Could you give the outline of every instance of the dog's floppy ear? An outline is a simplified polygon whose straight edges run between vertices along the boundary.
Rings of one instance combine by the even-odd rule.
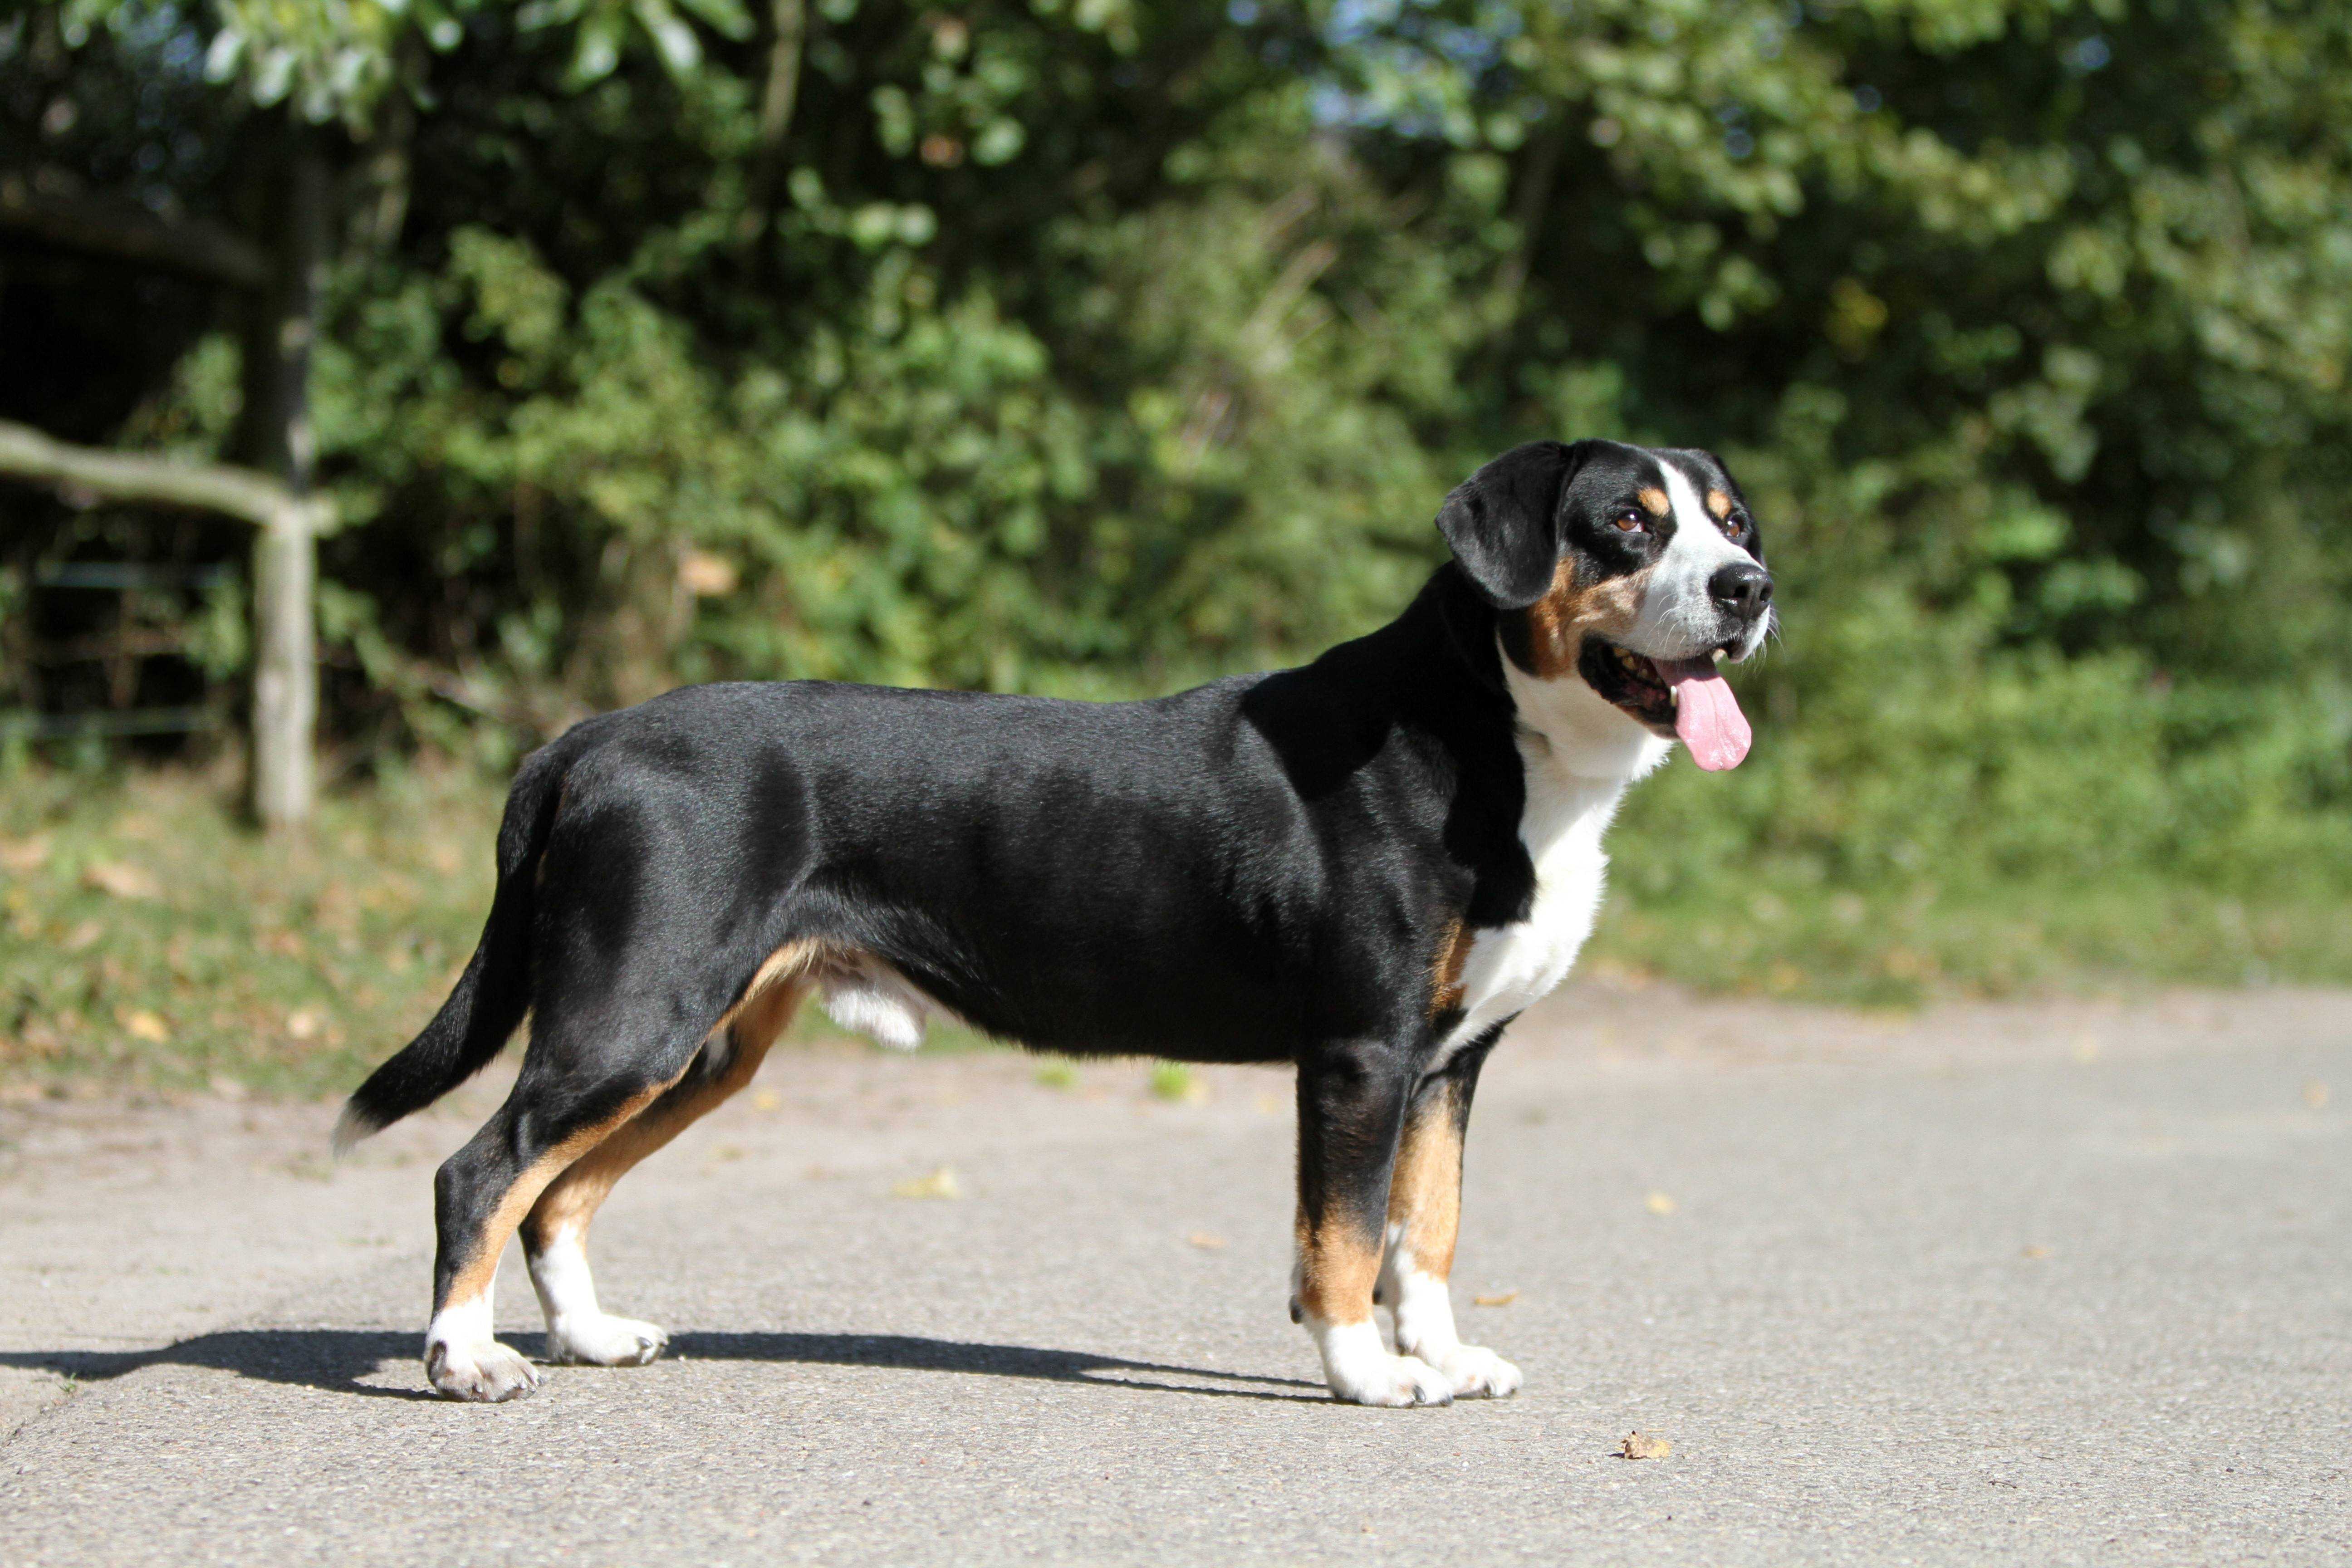
[[[1451,493],[1438,514],[1437,525],[1459,565],[1482,593],[1499,608],[1517,609],[1534,604],[1551,584],[1560,546],[1559,503],[1566,486],[1580,460],[1585,444],[1538,441],[1520,446],[1487,462]]]

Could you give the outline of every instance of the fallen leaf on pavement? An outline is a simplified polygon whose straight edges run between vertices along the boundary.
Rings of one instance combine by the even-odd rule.
[[[2022,1256],[2029,1260],[2038,1260],[2049,1258],[2052,1254],[2052,1249],[2045,1246],[2036,1245],[2027,1245],[2022,1249]]]
[[[1622,1442],[1618,1453],[1619,1457],[1628,1459],[1663,1459],[1672,1453],[1672,1443],[1666,1439],[1644,1434],[1637,1430],[1627,1435]]]
[[[1227,1245],[1225,1238],[1206,1231],[1194,1231],[1185,1238],[1193,1247],[1205,1249],[1220,1249]]]
[[[923,1199],[960,1199],[962,1195],[959,1182],[951,1168],[944,1165],[927,1175],[900,1182],[891,1188],[892,1195],[904,1198]]]
[[[157,1044],[165,1043],[169,1037],[169,1029],[164,1020],[156,1013],[142,1009],[124,1009],[118,1014],[118,1020],[127,1033],[135,1038]]]
[[[1646,1195],[1644,1203],[1648,1212],[1661,1216],[1673,1215],[1677,1212],[1678,1205],[1673,1197],[1661,1191],[1653,1191]]]
[[[781,1096],[773,1089],[762,1089],[753,1094],[752,1107],[756,1111],[772,1112],[780,1109],[782,1103]]]
[[[1518,1299],[1520,1292],[1517,1289],[1506,1291],[1474,1296],[1474,1305],[1488,1308],[1498,1308],[1509,1305]]]

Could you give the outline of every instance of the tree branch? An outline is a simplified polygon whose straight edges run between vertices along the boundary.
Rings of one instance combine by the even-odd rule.
[[[270,264],[261,249],[226,228],[200,219],[165,220],[133,204],[95,197],[35,192],[23,179],[13,175],[0,178],[0,230],[23,236],[51,246],[245,289],[258,288],[271,277]]]

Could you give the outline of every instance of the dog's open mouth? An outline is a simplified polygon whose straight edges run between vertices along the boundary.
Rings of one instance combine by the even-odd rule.
[[[1680,737],[1702,769],[1720,772],[1738,765],[1749,750],[1753,733],[1711,655],[1678,660],[1657,660],[1588,635],[1578,664],[1580,676],[1596,692],[1654,730]]]

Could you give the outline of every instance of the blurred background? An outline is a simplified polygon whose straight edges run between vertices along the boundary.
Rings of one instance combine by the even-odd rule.
[[[309,830],[263,837],[239,806],[251,688],[254,529],[222,513],[0,473],[0,1086],[341,1086],[428,1015],[475,938],[505,769],[575,718],[693,680],[820,677],[1118,698],[1297,659],[1391,617],[1441,556],[1430,519],[1448,487],[1518,440],[1596,434],[1719,450],[1752,496],[1780,584],[1785,637],[1736,680],[1759,736],[1745,768],[1711,777],[1678,762],[1631,800],[1594,970],[1882,1006],[2023,987],[2352,979],[2352,7],[2339,3],[1637,0],[0,0],[0,418],[70,445],[241,468],[319,494],[322,799]]]

